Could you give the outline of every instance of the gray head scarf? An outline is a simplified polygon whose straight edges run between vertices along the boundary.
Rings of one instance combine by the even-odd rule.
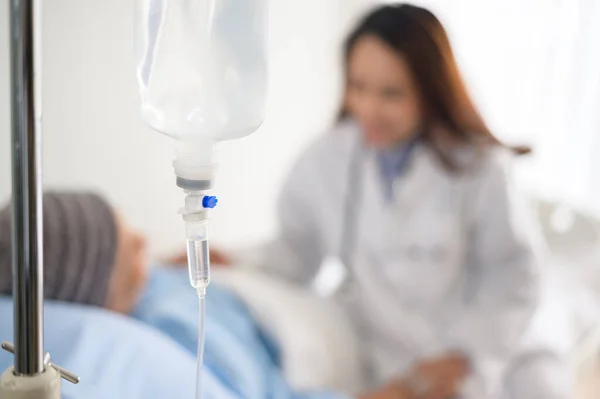
[[[117,227],[114,213],[106,201],[97,195],[84,193],[46,193],[43,198],[44,222],[44,298],[90,305],[105,306],[117,248]],[[9,205],[0,211],[0,294],[10,294],[12,290],[11,245],[11,210]]]

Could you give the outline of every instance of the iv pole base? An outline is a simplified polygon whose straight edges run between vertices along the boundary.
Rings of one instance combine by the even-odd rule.
[[[0,378],[0,399],[61,399],[61,377],[58,371],[52,367],[47,367],[43,373],[35,376],[19,376],[14,374],[14,368],[11,368],[4,372]]]

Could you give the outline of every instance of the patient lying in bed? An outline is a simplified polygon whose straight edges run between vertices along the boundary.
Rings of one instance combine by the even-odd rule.
[[[44,200],[44,246],[46,314],[54,319],[46,325],[46,341],[52,346],[62,341],[61,351],[82,351],[69,357],[76,372],[82,373],[82,369],[95,371],[82,377],[82,386],[66,387],[71,399],[105,397],[109,391],[112,398],[149,399],[159,392],[171,391],[168,397],[192,397],[193,384],[183,388],[184,395],[172,391],[181,388],[170,384],[168,389],[151,388],[160,382],[155,373],[144,375],[150,364],[164,369],[164,379],[168,380],[169,370],[186,375],[182,382],[195,374],[193,360],[197,344],[196,299],[193,290],[189,289],[185,270],[156,270],[149,286],[145,239],[133,231],[103,198],[91,193],[45,193]],[[205,398],[262,399],[339,398],[336,393],[296,392],[287,384],[282,374],[277,344],[263,332],[245,306],[227,290],[214,286],[209,290],[205,363],[206,373]],[[11,291],[10,213],[7,206],[0,213],[0,297],[0,340],[10,340],[11,308],[9,304]],[[382,399],[399,399],[402,393],[396,386],[389,386],[364,397]],[[131,330],[141,337],[138,342],[131,342],[131,334],[119,344],[119,332],[125,328],[131,322]],[[138,379],[121,376],[109,379],[112,371],[136,368]],[[126,315],[132,313],[147,326],[107,313],[102,309]],[[166,339],[187,351],[187,357],[170,347]],[[0,354],[0,366],[7,367],[9,359]],[[110,342],[109,347],[101,349],[92,346],[105,342]],[[124,344],[128,354],[122,357],[112,351],[123,351]],[[151,361],[154,350],[161,354],[159,359]],[[144,329],[154,329],[160,333],[160,338]],[[171,348],[160,351],[155,345]],[[135,366],[142,358],[146,364]],[[104,384],[101,390],[96,384]],[[85,367],[80,363],[85,359]]]

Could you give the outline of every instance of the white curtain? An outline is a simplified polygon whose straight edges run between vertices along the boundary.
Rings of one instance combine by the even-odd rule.
[[[535,154],[527,160],[521,161],[519,172],[520,183],[538,197],[560,201],[600,214],[600,0],[412,0],[416,4],[426,6],[438,15],[448,30],[459,62],[473,95],[492,129],[507,142],[532,144]],[[365,0],[363,5],[370,6],[378,2]]]

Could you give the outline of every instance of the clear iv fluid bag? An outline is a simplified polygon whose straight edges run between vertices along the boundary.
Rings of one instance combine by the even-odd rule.
[[[137,77],[141,98],[141,113],[146,123],[156,130],[184,142],[205,141],[214,142],[242,137],[254,132],[262,123],[265,113],[267,81],[268,13],[268,0],[135,0]]]

